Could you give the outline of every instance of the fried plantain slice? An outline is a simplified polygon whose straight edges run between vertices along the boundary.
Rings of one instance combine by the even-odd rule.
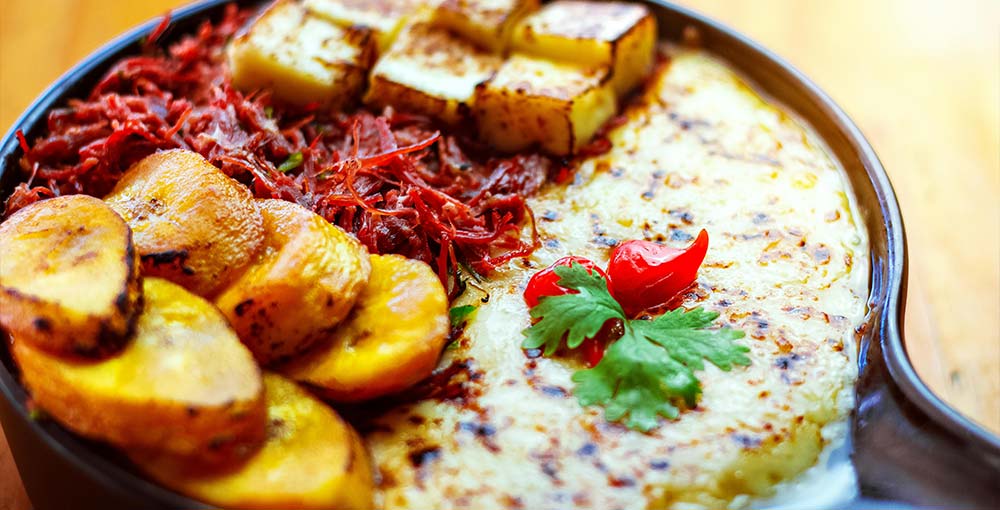
[[[132,166],[105,199],[111,207],[121,215],[133,230],[134,239],[143,264],[143,274],[168,279],[201,296],[211,298],[244,270],[261,247],[263,238],[262,219],[247,188],[224,174],[196,152],[185,150],[171,150],[150,155]]]
[[[260,363],[265,364],[297,354],[317,341],[328,337],[331,330],[346,317],[368,280],[371,269],[367,250],[350,235],[303,207],[285,200],[258,200],[258,208],[264,217],[265,247],[247,271],[219,295],[216,304]]]
[[[248,453],[263,440],[265,425],[265,404],[260,370],[220,313],[209,303],[174,284],[158,278],[145,278],[144,283],[145,308],[137,320],[135,337],[116,355],[101,361],[77,360],[55,356],[15,337],[12,343],[12,353],[34,402],[61,424],[82,435],[124,448],[154,448],[210,462],[224,462]]]
[[[192,497],[221,508],[344,509],[365,510],[373,507],[373,475],[369,457],[358,434],[333,411],[293,382],[275,374],[265,374],[268,425],[266,441],[259,451],[235,468],[211,469],[166,455],[143,452],[129,452],[130,459],[152,478],[166,486]]]
[[[287,376],[314,386],[322,396],[336,401],[349,402],[364,400],[400,391],[428,376],[436,366],[448,332],[448,300],[443,286],[431,268],[425,263],[396,255],[373,255],[372,260],[372,276],[349,319],[332,334],[332,341],[319,345],[280,369]]]
[[[139,269],[130,229],[116,213],[99,199],[84,195],[68,195],[37,202],[15,213],[0,226],[0,325],[17,338],[50,352],[91,356],[109,354],[122,346],[133,326],[140,307],[141,291]]]

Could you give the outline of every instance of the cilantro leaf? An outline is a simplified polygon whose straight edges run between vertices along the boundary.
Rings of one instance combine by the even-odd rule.
[[[303,162],[303,154],[300,152],[295,152],[288,157],[277,169],[279,172],[286,173],[300,166]]]
[[[702,359],[706,359],[724,371],[728,371],[735,365],[750,365],[750,360],[745,354],[749,349],[732,341],[744,337],[744,332],[729,328],[714,330],[707,329],[720,315],[715,312],[708,312],[700,307],[689,311],[679,309],[668,312],[653,320],[632,321],[632,325],[638,334],[665,348],[670,356],[693,370],[701,370],[705,368]]]
[[[611,295],[608,290],[607,281],[599,274],[590,272],[580,264],[575,262],[571,265],[556,267],[553,272],[560,277],[558,285],[576,292],[557,296],[542,297],[539,304],[530,310],[531,317],[540,320],[524,331],[526,337],[521,347],[527,349],[534,349],[545,346],[545,355],[550,355],[556,351],[565,335],[569,349],[577,348],[587,337],[594,337],[608,320],[617,318],[625,321],[626,317],[621,306]]]
[[[476,311],[477,307],[473,305],[464,305],[462,306],[454,307],[449,310],[449,317],[452,328],[458,327],[464,324],[472,313]]]
[[[673,397],[684,395],[696,395],[700,391],[698,380],[690,369],[672,358],[663,349],[628,330],[625,335],[610,346],[601,362],[592,369],[577,371],[571,378],[577,384],[573,392],[582,406],[599,405],[605,407],[605,418],[609,421],[623,421],[626,427],[646,432],[658,426],[658,414],[674,420],[680,412],[672,402]]]
[[[694,406],[701,391],[701,384],[693,371],[704,369],[704,358],[727,372],[735,365],[750,365],[750,360],[745,354],[749,349],[733,341],[744,336],[743,332],[727,328],[715,330],[709,329],[719,314],[697,308],[689,311],[681,309],[671,311],[653,320],[628,320],[625,335],[610,346],[602,361],[592,369],[575,372],[573,379],[577,384],[574,393],[582,406],[601,405],[605,408],[605,418],[610,421],[623,421],[627,427],[647,432],[658,425],[657,414],[674,420],[680,412],[674,404],[681,399],[688,406]]]

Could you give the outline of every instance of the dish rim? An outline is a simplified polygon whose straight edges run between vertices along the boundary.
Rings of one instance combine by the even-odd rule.
[[[955,435],[1000,451],[1000,439],[943,401],[918,376],[908,357],[901,328],[904,319],[907,269],[905,231],[898,203],[889,178],[871,145],[848,115],[821,89],[798,69],[770,50],[734,29],[694,10],[662,0],[644,0],[659,5],[699,24],[711,27],[782,70],[822,107],[823,113],[844,135],[856,150],[878,200],[878,214],[885,231],[887,250],[884,261],[876,261],[874,251],[871,256],[872,274],[869,290],[869,308],[874,316],[870,322],[880,330],[866,333],[859,345],[858,366],[861,373],[870,362],[870,343],[877,335],[892,380],[910,400],[939,425]],[[94,449],[88,442],[51,421],[32,421],[26,404],[27,393],[5,363],[0,363],[0,392],[21,418],[28,421],[31,431],[64,459],[106,486],[118,486],[167,505],[206,508],[201,504],[152,482],[118,464]],[[86,80],[88,75],[105,66],[133,46],[158,25],[162,18],[158,17],[141,24],[116,37],[87,56],[47,87],[16,120],[0,141],[0,179],[9,180],[6,174],[20,152],[15,132],[43,125],[49,111],[63,103],[68,92]],[[243,7],[264,2],[241,0],[200,0],[170,11],[172,20],[190,22],[193,17],[205,19],[223,4],[236,3]],[[776,94],[770,94],[780,103],[793,110]],[[728,64],[743,71],[736,63],[726,60]],[[885,268],[877,267],[876,262],[884,262]],[[661,41],[667,38],[661,33]]]

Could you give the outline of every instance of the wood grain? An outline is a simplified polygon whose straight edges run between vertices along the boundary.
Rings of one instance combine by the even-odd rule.
[[[906,328],[907,345],[920,375],[948,402],[994,431],[1000,432],[1000,81],[1000,3],[988,0],[961,0],[950,2],[927,0],[839,1],[807,0],[681,0],[683,4],[721,20],[763,43],[804,71],[840,103],[869,137],[887,168],[901,202],[908,233],[911,263]],[[0,0],[0,126],[5,130],[44,87],[108,39],[183,2],[175,0],[116,1],[112,0]],[[0,510],[29,508],[5,443],[0,435]]]

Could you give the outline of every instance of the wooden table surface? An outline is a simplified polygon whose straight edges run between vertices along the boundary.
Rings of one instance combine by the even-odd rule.
[[[1000,430],[1000,146],[1000,3],[989,0],[936,1],[932,0],[855,0],[832,2],[822,0],[682,0],[685,4],[732,25],[780,54],[809,75],[848,111],[873,143],[889,173],[901,203],[908,232],[910,273],[906,329],[907,344],[919,373],[940,396],[993,431]],[[114,35],[184,2],[176,0],[145,0],[137,3],[108,0],[0,0],[0,127],[4,132],[22,111],[51,81]],[[0,435],[0,510],[29,508],[4,440]]]

